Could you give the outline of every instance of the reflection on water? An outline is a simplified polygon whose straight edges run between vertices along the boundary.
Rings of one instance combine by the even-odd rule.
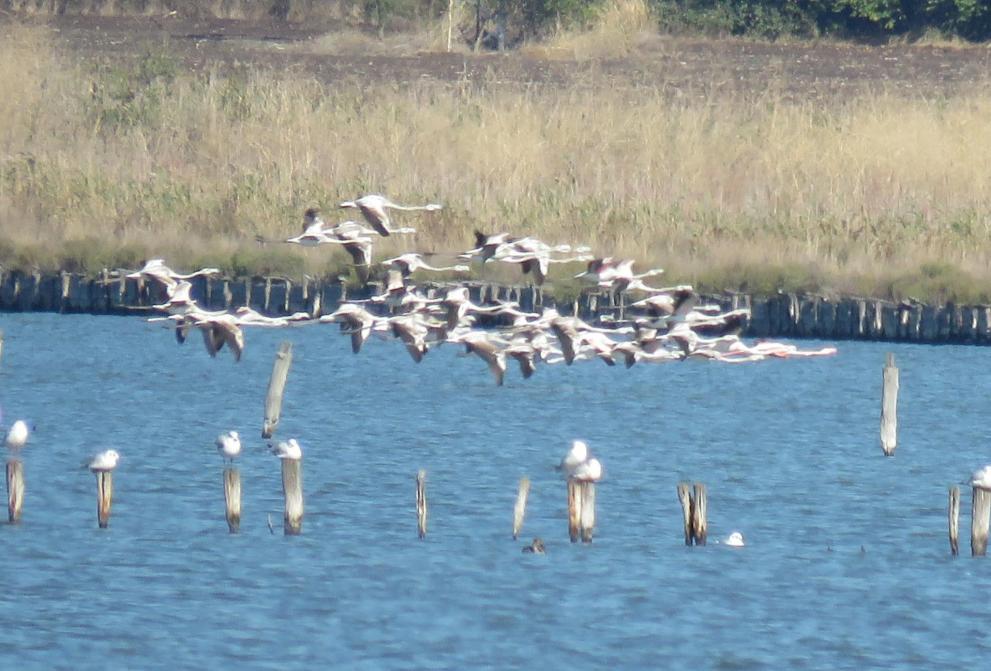
[[[251,667],[460,668],[546,665],[579,668],[751,668],[769,665],[799,669],[975,665],[989,653],[984,595],[991,584],[984,560],[950,559],[945,527],[946,488],[990,460],[984,413],[991,383],[982,373],[986,349],[842,343],[837,358],[731,366],[703,363],[608,368],[598,363],[543,368],[527,382],[512,368],[502,389],[495,386],[483,363],[442,347],[416,366],[399,345],[374,341],[357,357],[334,327],[250,332],[243,362],[208,358],[197,340],[179,348],[167,332],[134,318],[31,314],[0,316],[6,339],[0,370],[0,398],[6,423],[22,416],[38,426],[24,452],[26,489],[22,524],[1,527],[4,585],[0,598],[0,660],[5,668],[192,667],[249,662]],[[296,345],[278,435],[303,444],[306,514],[301,537],[282,537],[280,467],[259,438],[267,380],[278,343],[287,337]],[[605,465],[607,478],[599,487],[596,540],[588,547],[568,543],[564,486],[552,468],[575,436],[586,439]],[[675,484],[686,478],[708,485],[710,539],[743,531],[747,548],[684,548]],[[224,518],[222,467],[213,439],[230,428],[243,434],[241,535],[229,536]],[[878,439],[881,368],[890,349],[901,367],[900,442],[895,458],[882,457]],[[110,530],[96,529],[94,477],[78,467],[82,457],[109,446],[120,450]],[[414,478],[419,467],[428,470],[429,536],[417,541]],[[510,540],[517,480],[524,474],[533,481],[521,541]],[[535,535],[547,543],[545,556],[520,553]]]

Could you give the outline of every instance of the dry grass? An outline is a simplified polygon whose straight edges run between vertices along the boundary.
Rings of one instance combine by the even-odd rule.
[[[529,51],[552,58],[557,54],[567,54],[570,58],[581,60],[625,57],[632,53],[640,41],[646,36],[656,34],[656,24],[646,0],[608,0],[598,9],[595,18],[588,27],[563,31],[544,43],[528,47]]]
[[[185,73],[166,58],[151,55],[132,67],[91,71],[54,52],[44,29],[19,27],[0,33],[0,224],[0,263],[11,266],[90,268],[135,263],[146,255],[162,255],[181,266],[209,263],[243,271],[336,273],[344,258],[332,251],[257,246],[254,236],[283,237],[299,229],[302,209],[318,203],[335,219],[334,203],[364,192],[385,192],[398,201],[440,201],[448,207],[438,214],[403,218],[421,229],[415,239],[382,241],[377,255],[407,248],[450,252],[470,247],[472,228],[534,233],[551,242],[589,243],[601,254],[629,255],[668,268],[668,277],[716,288],[799,288],[987,300],[991,263],[991,91],[984,85],[950,101],[865,96],[827,107],[790,103],[771,94],[756,103],[727,98],[671,101],[652,89],[620,92],[593,82],[581,88],[509,90],[494,83],[326,86],[305,76],[254,70],[230,77]]]

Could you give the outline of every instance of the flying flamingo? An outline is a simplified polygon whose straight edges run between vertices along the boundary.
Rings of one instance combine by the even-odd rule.
[[[390,229],[391,222],[387,212],[388,209],[407,211],[436,211],[442,209],[441,205],[432,203],[420,206],[405,206],[394,203],[382,194],[371,194],[359,198],[353,201],[347,201],[340,203],[339,208],[357,208],[369,224],[382,236],[388,236],[394,232],[415,232],[415,229]]]

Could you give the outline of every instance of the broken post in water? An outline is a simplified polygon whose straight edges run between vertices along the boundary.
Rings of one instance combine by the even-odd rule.
[[[8,519],[10,523],[17,523],[20,519],[23,500],[24,488],[23,463],[18,459],[9,459],[6,464],[6,478],[8,497]]]
[[[298,535],[301,531],[302,520],[304,511],[301,476],[301,459],[282,458],[281,462],[283,489],[285,501],[284,524],[284,535]]]
[[[682,482],[677,485],[678,497],[682,507],[685,544],[689,546],[693,544],[694,535],[692,529],[692,505],[690,489],[690,484],[686,482]]]
[[[516,540],[522,528],[530,485],[530,480],[526,477],[522,477],[519,482],[518,491],[516,501],[514,508],[513,533],[513,539]]]
[[[972,556],[985,556],[987,548],[989,527],[989,519],[991,519],[991,490],[980,487],[974,486],[972,492],[972,511],[971,542]]]
[[[111,471],[97,471],[96,474],[98,505],[98,520],[99,528],[103,529],[108,528],[112,502],[113,488]]]
[[[882,450],[885,456],[892,456],[897,446],[897,399],[899,388],[899,370],[895,365],[893,353],[888,352],[883,374],[882,407],[880,433]]]
[[[948,513],[949,539],[952,556],[956,556],[959,554],[958,541],[959,503],[960,492],[958,486],[954,486],[949,489],[949,508]]]
[[[591,481],[583,481],[578,484],[581,491],[580,534],[582,542],[587,543],[591,543],[595,524],[595,501],[596,491],[595,482]]]
[[[581,500],[581,490],[580,483],[571,478],[567,479],[568,503],[568,521],[569,535],[571,542],[576,542],[580,539],[581,516],[582,505]]]
[[[224,478],[224,488],[226,519],[231,534],[235,534],[239,532],[239,526],[241,514],[241,483],[239,471],[235,468],[225,468],[223,472]]]
[[[282,342],[276,355],[265,401],[265,415],[263,424],[262,437],[267,439],[272,437],[279,421],[281,410],[284,389],[292,359],[292,344],[287,341]]]
[[[692,501],[692,529],[695,545],[706,546],[707,532],[707,497],[705,485],[700,483],[694,483],[694,495]]]
[[[707,536],[707,500],[705,484],[694,483],[693,491],[690,491],[690,483],[682,482],[677,485],[678,497],[682,507],[685,543],[687,545],[705,545]]]
[[[416,478],[416,504],[417,516],[418,538],[423,539],[427,532],[427,503],[425,489],[426,471],[422,469],[418,471]]]

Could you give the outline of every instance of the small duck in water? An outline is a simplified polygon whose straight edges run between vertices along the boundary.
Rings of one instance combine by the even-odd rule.
[[[545,549],[543,541],[539,537],[534,539],[530,545],[523,547],[522,552],[525,553],[541,554],[545,554]]]

